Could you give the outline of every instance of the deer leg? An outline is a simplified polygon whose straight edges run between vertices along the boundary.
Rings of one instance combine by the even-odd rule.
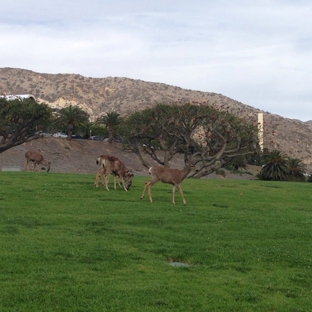
[[[177,186],[173,185],[172,192],[172,203],[175,204],[175,193],[176,187]]]
[[[101,178],[101,174],[99,174],[99,170],[96,174],[95,182],[94,183],[97,188],[98,188],[99,181]]]
[[[96,174],[95,182],[94,183],[97,188],[98,186],[99,181],[101,178],[102,174],[102,170],[103,169],[99,168]]]
[[[121,184],[121,180],[117,175],[116,178],[117,183],[118,181],[118,186],[121,187],[122,185]]]
[[[101,182],[104,187],[105,185],[105,174],[106,170],[105,167],[101,167],[102,172],[101,177]]]
[[[114,189],[117,190],[117,184],[118,182],[118,186],[121,187],[121,183],[126,191],[127,191],[126,186],[125,188],[125,183],[123,177],[114,174]]]
[[[106,176],[104,181],[106,190],[109,191],[108,182],[108,176],[107,178]]]
[[[115,174],[114,176],[114,189],[116,190],[117,189],[116,184],[117,186],[117,178]]]
[[[154,201],[152,200],[151,187],[152,185],[149,184],[148,189],[148,193],[150,202]]]
[[[151,181],[146,181],[144,185],[143,194],[142,192],[141,199],[143,199],[144,198],[147,187],[147,186],[150,182]]]
[[[104,172],[102,172],[101,177],[100,177],[102,185],[105,186],[105,183]]]
[[[107,170],[104,175],[104,181],[106,190],[109,191],[108,184],[109,176],[110,174]]]
[[[35,167],[36,165],[38,173],[40,170],[41,172],[41,163],[37,162],[35,162]],[[35,172],[35,169],[34,170]]]
[[[128,191],[126,188],[124,179],[122,175],[121,174],[119,175],[118,176],[122,184],[125,191]]]
[[[147,188],[148,192],[150,202],[152,202],[151,188],[155,183],[159,181],[159,179],[153,179],[149,181],[144,182],[146,183],[145,184],[141,198],[141,199],[144,198],[146,190]]]
[[[151,180],[148,184],[147,186],[149,198],[150,202],[153,202],[152,197],[151,191],[151,187],[157,182],[160,180]]]
[[[108,189],[108,187],[110,175],[106,175],[108,176],[105,176],[104,183],[106,182],[106,185]]]
[[[115,191],[117,188],[117,184],[118,182],[118,186],[121,187],[121,182],[120,184],[121,178],[119,177],[120,176],[114,173],[113,176],[114,174],[114,187]]]
[[[25,164],[25,171],[29,171],[29,166],[28,168],[29,163],[28,165],[29,161],[27,160]]]
[[[184,194],[181,187],[180,186],[180,185],[175,186],[177,187],[181,195],[183,202],[184,205],[186,205],[186,201],[184,197]]]

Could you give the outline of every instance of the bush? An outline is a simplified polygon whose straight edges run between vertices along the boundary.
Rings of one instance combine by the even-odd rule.
[[[308,182],[312,182],[312,175],[310,174],[307,178],[306,182],[307,181]]]

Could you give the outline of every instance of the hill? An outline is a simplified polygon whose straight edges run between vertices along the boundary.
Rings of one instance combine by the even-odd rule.
[[[13,68],[0,68],[0,92],[10,94],[22,94],[29,93],[34,95],[39,102],[44,102],[55,108],[60,108],[70,105],[77,105],[87,111],[93,120],[105,113],[114,110],[122,115],[149,107],[157,103],[171,103],[176,101],[189,102],[203,102],[228,111],[240,117],[247,115],[257,117],[257,113],[264,112],[264,147],[281,150],[292,157],[301,159],[312,172],[312,151],[311,147],[312,127],[312,122],[302,122],[298,120],[285,118],[281,116],[269,113],[234,100],[220,94],[185,89],[165,84],[117,77],[97,78],[84,77],[78,74],[52,74],[38,73],[28,70]]]
[[[98,168],[96,164],[96,160],[100,155],[105,154],[117,156],[136,176],[149,176],[148,170],[141,163],[140,159],[134,154],[123,149],[122,144],[118,143],[111,143],[99,141],[79,139],[70,141],[62,138],[47,137],[43,137],[36,140],[25,143],[10,149],[0,154],[0,169],[13,166],[24,170],[25,164],[25,153],[29,150],[34,150],[39,152],[43,155],[44,159],[51,162],[51,172],[70,173],[95,174]],[[225,177],[217,174],[209,175],[209,178],[245,180],[255,179],[260,168],[256,166],[248,166],[245,174],[233,174],[225,170],[226,174]],[[183,156],[176,156],[170,163],[170,167],[179,169],[183,168],[184,164]]]
[[[106,142],[90,140],[72,140],[70,141],[66,139],[50,137],[44,137],[33,141],[24,143],[18,146],[12,148],[0,154],[0,167],[13,166],[20,167],[23,171],[25,166],[25,155],[26,151],[31,150],[37,151],[43,155],[45,160],[51,161],[51,172],[74,173],[95,173],[99,167],[96,164],[96,159],[103,154],[115,155],[123,162],[137,175],[148,171],[141,165],[138,157],[123,150],[121,145],[115,143],[111,144]]]

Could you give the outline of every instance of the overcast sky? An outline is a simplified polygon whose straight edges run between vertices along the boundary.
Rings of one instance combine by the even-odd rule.
[[[253,107],[289,118],[299,119],[303,121],[312,120],[312,0],[306,0],[131,0],[10,0],[0,0],[0,67],[9,67],[27,69],[41,73],[72,73],[94,78],[121,77],[164,83],[188,89],[219,93]]]

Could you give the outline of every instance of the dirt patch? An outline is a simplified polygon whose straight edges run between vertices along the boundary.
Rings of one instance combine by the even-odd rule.
[[[147,174],[147,170],[141,164],[137,156],[123,150],[120,144],[89,140],[68,140],[66,139],[49,137],[47,138],[41,138],[12,148],[0,154],[0,166],[20,166],[24,171],[25,163],[25,153],[29,150],[33,150],[42,154],[45,160],[51,161],[51,172],[74,173],[95,173],[97,169],[96,160],[100,155],[104,154],[113,155],[119,158],[130,169],[136,174]]]
[[[124,150],[121,144],[104,142],[100,141],[71,139],[71,141],[62,138],[44,137],[12,148],[0,154],[0,168],[14,166],[19,167],[24,171],[25,163],[25,153],[29,150],[33,150],[42,154],[45,160],[51,161],[51,172],[72,173],[79,173],[94,174],[97,170],[96,160],[99,156],[104,154],[117,156],[135,175],[148,176],[148,170],[141,163],[137,155]],[[224,177],[215,173],[208,176],[208,178],[219,179],[241,179],[246,180],[255,179],[255,175],[260,171],[259,167],[255,166],[249,166],[245,174],[233,174],[227,171]],[[169,164],[173,168],[184,168],[183,157],[177,157]]]

